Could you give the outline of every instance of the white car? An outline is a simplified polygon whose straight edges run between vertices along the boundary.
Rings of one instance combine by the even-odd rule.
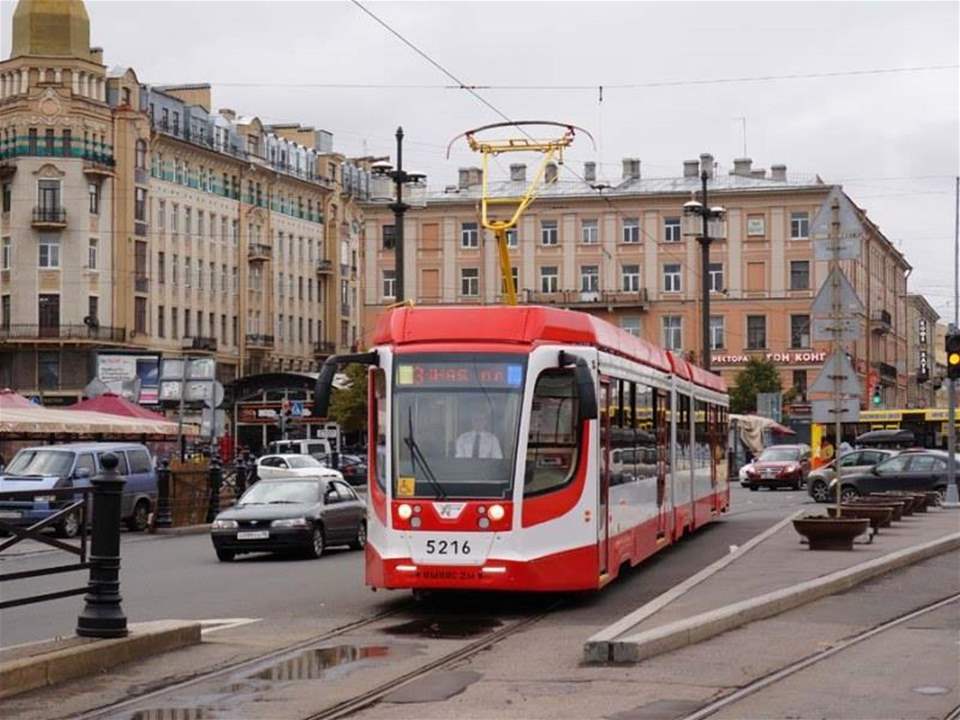
[[[257,476],[261,479],[273,479],[303,477],[338,479],[343,480],[340,472],[327,467],[318,460],[309,455],[293,454],[267,454],[257,460]]]
[[[753,462],[746,464],[739,469],[738,474],[738,478],[740,483],[742,487],[745,487],[747,482],[747,474],[753,467]]]

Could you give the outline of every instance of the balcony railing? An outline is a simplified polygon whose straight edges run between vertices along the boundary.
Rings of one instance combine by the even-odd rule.
[[[643,288],[636,291],[614,291],[610,290],[582,292],[565,290],[552,293],[525,291],[520,294],[523,301],[530,304],[560,305],[566,307],[574,307],[582,309],[588,309],[592,307],[600,307],[641,308],[647,306],[649,301],[647,289]]]
[[[182,350],[199,350],[203,351],[216,352],[218,348],[218,342],[215,337],[197,336],[183,338],[181,346]]]
[[[248,334],[246,336],[246,344],[248,348],[261,348],[268,349],[273,347],[275,341],[273,335],[255,334]]]
[[[317,356],[328,356],[334,354],[336,351],[336,343],[329,341],[319,341],[314,343],[314,354]]]
[[[318,274],[333,274],[333,261],[326,259],[322,259],[317,261],[316,269]]]
[[[111,177],[114,175],[115,161],[112,157],[92,155],[88,157],[85,157],[83,165],[83,172],[88,175]]]
[[[33,208],[32,225],[38,228],[60,228],[65,227],[67,223],[66,216],[66,209],[61,207],[37,206]]]
[[[880,375],[881,379],[896,381],[897,377],[897,368],[893,365],[883,362],[875,362],[873,365]]]
[[[253,243],[249,245],[248,252],[248,259],[252,261],[269,261],[272,257],[272,247],[268,245],[257,243]]]
[[[120,343],[125,341],[125,329],[106,326],[70,325],[37,325],[13,324],[11,325],[0,325],[0,340],[23,340],[52,339]]]
[[[888,311],[884,310],[875,311],[872,321],[872,332],[879,334],[886,334],[892,331],[892,316]]]

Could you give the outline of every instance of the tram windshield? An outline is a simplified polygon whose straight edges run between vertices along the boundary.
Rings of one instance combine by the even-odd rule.
[[[396,455],[393,497],[454,497],[508,498],[511,494],[525,369],[525,357],[513,355],[467,354],[398,356],[395,369],[393,416],[393,435]]]

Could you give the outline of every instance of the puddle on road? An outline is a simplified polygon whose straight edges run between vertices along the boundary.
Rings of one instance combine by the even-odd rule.
[[[356,663],[366,660],[380,661],[389,657],[410,656],[416,652],[416,647],[407,647],[380,645],[365,646],[339,645],[340,646],[311,649],[276,663],[250,676],[252,678],[278,682],[319,679],[325,677],[331,669]]]
[[[468,617],[452,616],[437,616],[416,619],[408,622],[384,628],[383,632],[394,635],[406,636],[413,635],[433,639],[459,639],[471,637],[490,631],[502,625],[501,621],[491,617]]]

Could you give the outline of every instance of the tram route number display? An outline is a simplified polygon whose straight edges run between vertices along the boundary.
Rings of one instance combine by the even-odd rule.
[[[523,379],[522,365],[509,363],[422,363],[400,363],[397,372],[397,382],[399,386],[420,387],[454,388],[458,387],[473,388],[479,386],[488,387],[520,387]]]

